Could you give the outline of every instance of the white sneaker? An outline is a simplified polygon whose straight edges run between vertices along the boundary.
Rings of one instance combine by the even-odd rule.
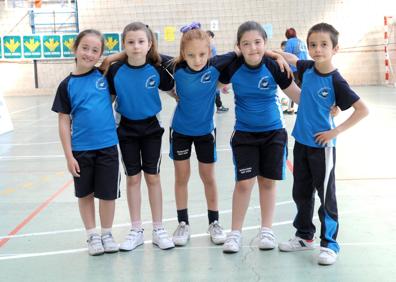
[[[157,245],[160,249],[165,250],[170,249],[175,247],[175,245],[172,240],[169,236],[167,232],[162,228],[154,230],[153,229],[152,236],[152,240],[153,244]]]
[[[87,241],[88,247],[88,251],[89,255],[93,256],[100,255],[104,254],[104,249],[102,243],[101,237],[99,234],[95,233],[91,235]]]
[[[144,244],[144,242],[143,229],[131,229],[127,235],[125,241],[120,245],[119,249],[122,251],[130,251],[143,244]]]
[[[176,246],[185,246],[190,238],[190,227],[183,221],[181,222],[180,222],[177,228],[173,234],[173,241]]]
[[[335,263],[337,258],[337,253],[332,250],[332,249],[324,247],[321,247],[320,249],[320,253],[318,257],[318,264],[321,265],[331,265]]]
[[[263,228],[260,230],[259,237],[259,249],[262,250],[271,250],[275,248],[276,246],[276,242],[274,234],[272,230],[268,228]]]
[[[229,232],[224,243],[223,248],[223,252],[226,253],[237,253],[239,250],[241,246],[242,239],[241,232],[237,230],[236,230]]]
[[[289,252],[297,251],[310,250],[315,249],[314,242],[314,240],[308,240],[310,241],[301,238],[297,236],[295,236],[295,237],[286,242],[282,242],[278,244],[278,247],[280,251]]]
[[[108,233],[103,235],[102,234],[101,238],[105,254],[106,253],[114,253],[119,251],[119,244],[116,243],[113,237],[112,233]]]
[[[222,227],[220,226],[218,221],[214,221],[209,225],[208,232],[210,234],[211,240],[213,243],[217,245],[222,244],[225,242],[227,236]]]

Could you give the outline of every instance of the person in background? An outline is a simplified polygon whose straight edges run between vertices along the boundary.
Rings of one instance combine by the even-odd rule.
[[[286,30],[285,35],[287,39],[284,49],[284,52],[287,52],[295,55],[301,60],[306,60],[308,57],[307,47],[305,43],[297,37],[297,33],[295,29],[291,27]],[[293,114],[296,112],[294,108],[294,103],[290,98],[288,105],[288,109],[283,112],[286,114]],[[301,85],[300,78],[299,78],[297,73],[297,69],[295,66],[291,65],[291,66],[296,84],[300,87]]]

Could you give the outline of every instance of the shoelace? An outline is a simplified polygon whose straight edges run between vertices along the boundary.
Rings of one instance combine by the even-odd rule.
[[[219,222],[213,222],[210,226],[209,228],[209,232],[213,233],[212,232],[216,235],[221,235],[223,232],[222,227],[217,223]]]
[[[184,236],[184,234],[186,231],[187,225],[179,225],[177,229],[176,230],[175,235],[178,236]]]

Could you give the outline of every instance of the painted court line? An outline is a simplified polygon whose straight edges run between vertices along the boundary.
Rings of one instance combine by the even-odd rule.
[[[49,256],[60,255],[76,253],[85,252],[87,251],[87,248],[79,248],[77,249],[64,250],[47,252],[37,253],[13,254],[6,254],[0,255],[0,261],[5,260],[11,260],[27,258]],[[347,242],[343,243],[338,243],[342,246],[381,246],[396,245],[396,241],[386,242],[353,242],[349,243]],[[221,248],[221,246],[206,246],[194,247],[185,246],[185,247],[177,248],[173,249],[175,250],[202,249]],[[283,225],[292,224],[293,220],[283,221],[274,223],[273,226],[279,226]],[[252,230],[257,229],[258,232],[261,225],[255,225],[242,228],[243,231]],[[209,237],[207,233],[192,234],[191,238]],[[141,248],[140,249],[134,250],[133,253],[142,252],[145,250]],[[152,240],[145,240],[143,244],[152,244]],[[355,212],[357,211],[350,211],[348,212],[342,214],[346,214]],[[318,216],[314,216],[313,220],[318,220]],[[249,245],[243,245],[244,248],[252,246]],[[230,232],[229,228],[227,231],[225,232]]]
[[[83,232],[86,230],[83,228],[73,228],[75,229],[70,229],[53,231],[41,232],[21,234],[10,235],[0,236],[0,240],[3,239],[7,238],[11,239],[12,238],[21,238],[38,236],[53,235],[68,233],[79,232]],[[195,218],[206,217],[208,213],[202,213],[198,214],[190,215],[189,218]],[[113,228],[118,228],[122,227],[131,226],[130,225],[129,221],[128,223],[124,223],[116,224],[113,225]],[[295,203],[292,201],[284,201],[282,202],[278,202],[277,201],[276,206],[286,205]],[[163,219],[163,222],[168,222],[177,221],[177,217],[171,217],[173,218],[169,218]],[[232,212],[232,211],[233,210],[230,209],[226,210],[219,211],[220,214],[228,214]],[[249,207],[248,210],[260,209],[260,206],[252,206],[254,207]],[[145,225],[152,224],[152,221],[143,221],[142,224]]]
[[[39,107],[45,106],[49,106],[51,104],[49,103],[45,103],[41,104],[33,106],[18,110],[11,112],[10,113],[11,115],[23,112],[29,111],[33,109],[35,109]]]
[[[72,183],[73,179],[71,179],[66,183],[57,191],[45,201],[37,208],[27,217],[15,228],[7,235],[9,236],[14,235],[17,233],[26,225],[39,213],[45,208],[60,194]],[[10,240],[10,238],[5,238],[0,240],[0,248]]]

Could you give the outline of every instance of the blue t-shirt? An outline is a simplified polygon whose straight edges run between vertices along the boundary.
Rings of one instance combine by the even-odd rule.
[[[323,147],[315,142],[315,133],[326,131],[336,128],[333,119],[330,113],[332,106],[337,105],[341,110],[345,110],[352,106],[360,97],[353,91],[345,80],[336,69],[328,74],[320,74],[314,67],[314,61],[308,60],[298,60],[297,65],[299,75],[302,79],[302,86],[297,118],[295,124],[292,134],[297,142],[312,147],[320,148]],[[334,147],[337,139],[333,139],[327,146]]]
[[[282,89],[289,87],[293,80],[287,77],[286,72],[282,73],[276,62],[269,58],[263,57],[262,62],[259,66],[253,68],[245,64],[243,57],[240,57],[235,61],[221,74],[220,81],[225,84],[232,83],[235,97],[235,115],[236,121],[235,126],[235,130],[250,132],[262,132],[284,128],[284,122],[283,115],[279,99],[277,93],[277,84]]]
[[[296,37],[294,37],[289,39],[288,39],[285,46],[285,52],[291,53],[297,56],[299,60],[305,60],[308,58],[308,54],[306,44],[301,40]],[[298,70],[297,69],[294,65],[290,65],[293,72],[295,72]]]
[[[176,132],[186,135],[193,136],[200,136],[208,134],[215,128],[213,119],[215,99],[218,80],[221,71],[237,57],[234,51],[226,54],[213,57],[209,61],[208,65],[199,71],[193,71],[188,67],[186,62],[182,62],[176,66],[174,76],[176,86],[176,90],[179,100],[174,113],[171,125]]]
[[[112,65],[107,75],[111,94],[116,94],[116,111],[123,116],[131,120],[142,120],[156,115],[162,110],[161,101],[159,95],[159,90],[168,91],[172,89],[174,85],[173,78],[169,75],[170,70],[165,67],[172,58],[167,56],[161,55],[161,64],[157,66],[153,65],[149,62],[141,66],[136,67],[130,65],[126,62],[118,62]]]
[[[112,103],[106,78],[95,68],[87,73],[79,75],[75,75],[71,74],[61,82],[57,90],[53,104],[52,111],[71,115],[72,134],[71,143],[73,151],[78,151],[95,150],[112,146],[118,144],[118,140],[116,132],[116,127],[111,104]]]

